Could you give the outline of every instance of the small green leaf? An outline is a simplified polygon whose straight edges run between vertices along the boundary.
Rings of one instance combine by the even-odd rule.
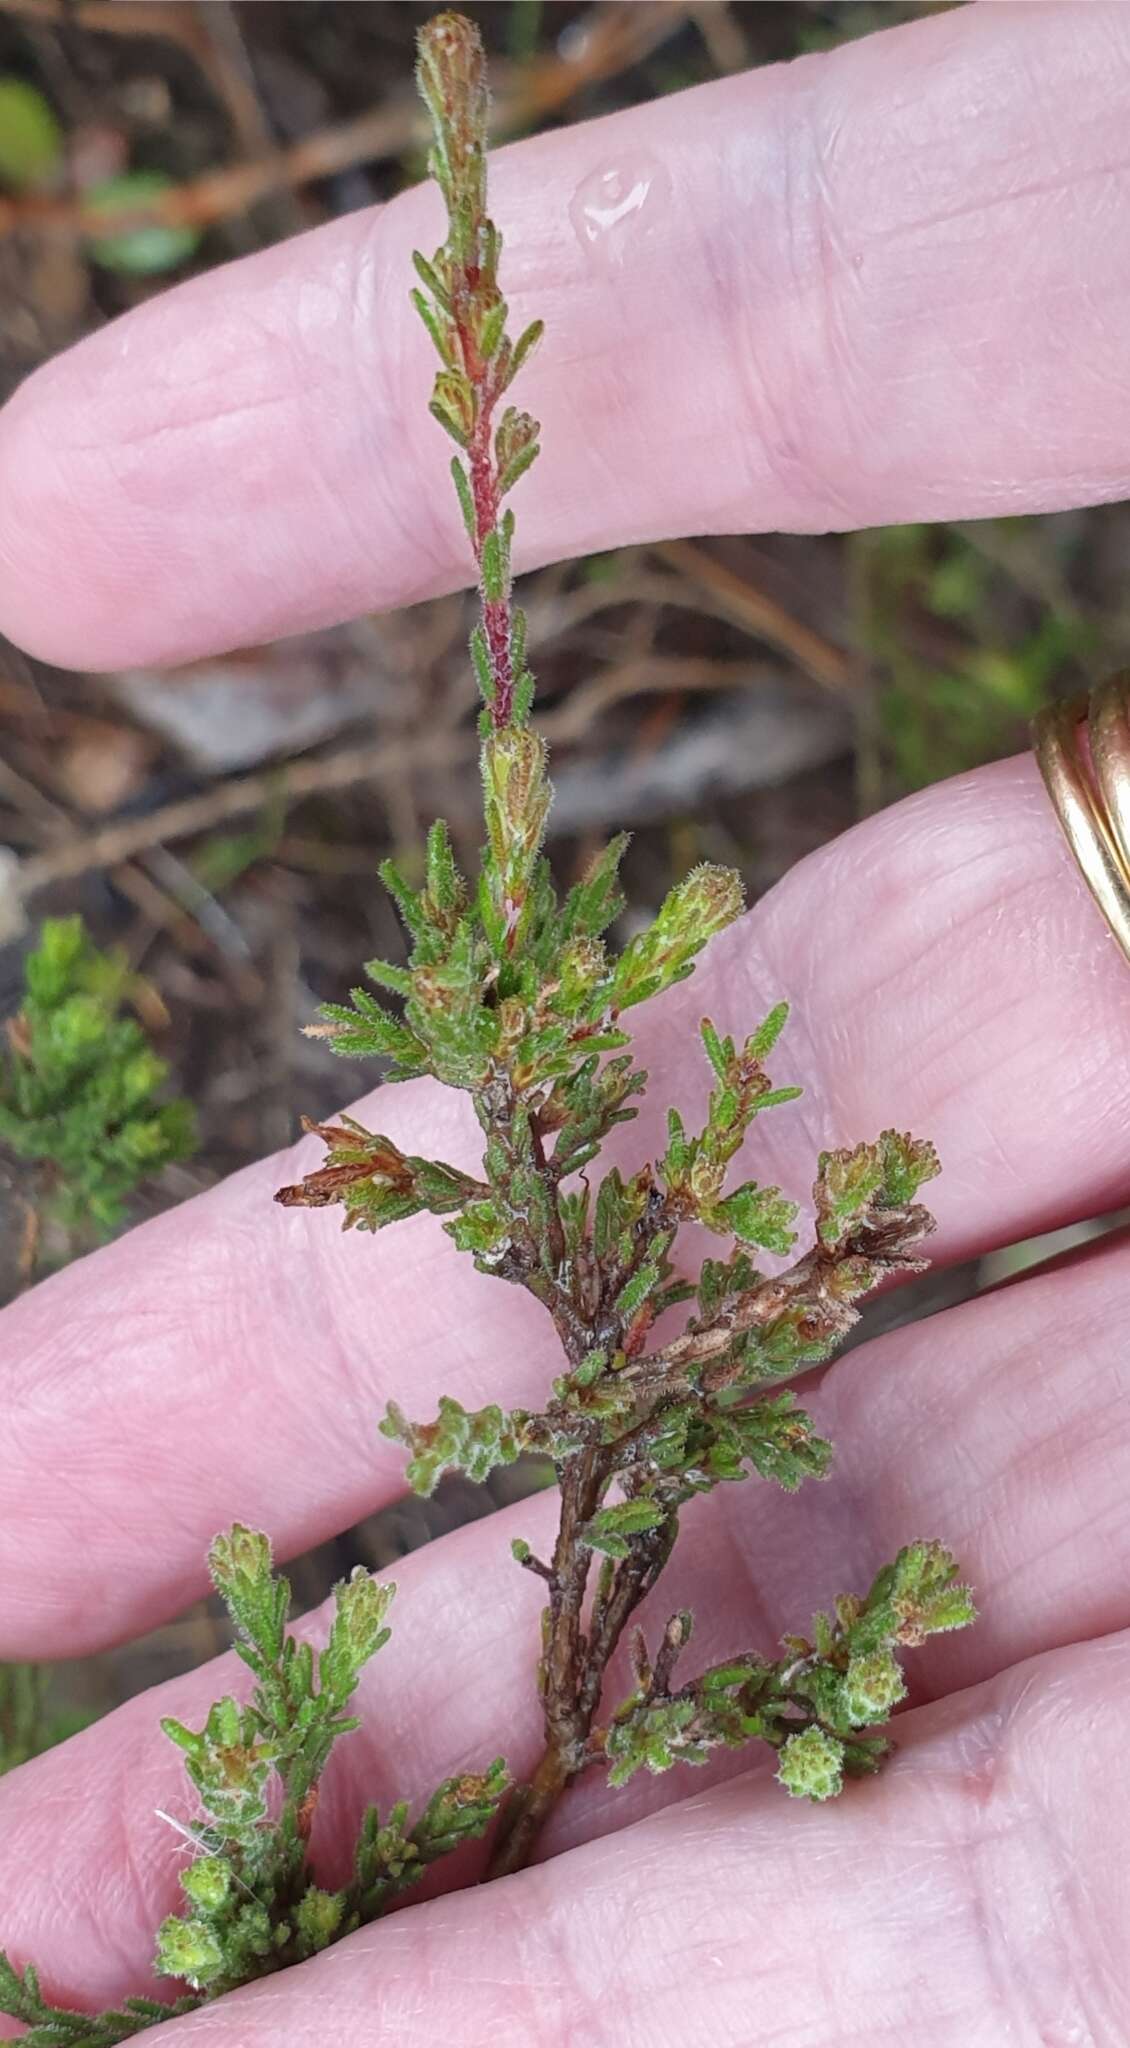
[[[486,601],[490,603],[500,603],[506,595],[505,561],[502,539],[497,529],[491,529],[483,539],[480,565],[483,591]]]
[[[543,320],[537,319],[524,330],[515,345],[509,367],[508,382],[512,382],[544,336],[545,324]]]
[[[656,1501],[647,1497],[639,1497],[616,1503],[599,1511],[585,1526],[581,1540],[590,1548],[612,1558],[622,1558],[630,1555],[631,1539],[661,1526],[668,1518],[668,1512]]]
[[[778,1188],[760,1188],[754,1183],[748,1183],[735,1191],[719,1205],[717,1213],[723,1227],[742,1243],[752,1245],[778,1255],[786,1255],[796,1243],[796,1233],[792,1227],[798,1214],[797,1205],[783,1196]]]
[[[469,479],[463,462],[457,456],[452,458],[451,473],[456,490],[468,538],[474,546],[477,539],[477,527],[474,503]]]
[[[518,452],[499,473],[499,491],[503,496],[509,492],[532,465],[540,453],[540,445],[535,441]]]
[[[647,1263],[626,1281],[615,1301],[615,1312],[622,1321],[627,1323],[660,1284],[662,1275],[657,1264]]]
[[[490,361],[496,353],[504,328],[508,310],[504,300],[499,300],[490,309],[482,325],[479,336],[479,351],[485,361]]]
[[[763,1061],[774,1049],[786,1025],[790,1012],[789,1003],[782,1001],[770,1011],[763,1023],[750,1039],[747,1048],[748,1056]]]
[[[484,630],[481,625],[476,624],[471,634],[470,643],[471,654],[479,689],[485,703],[489,706],[495,701],[495,682],[489,649]]]
[[[437,351],[446,367],[453,368],[454,358],[448,336],[441,326],[433,308],[419,290],[413,289],[410,293],[410,298]]]
[[[193,256],[201,241],[200,231],[190,225],[153,221],[100,234],[95,225],[88,225],[90,257],[103,268],[140,276],[159,275],[181,266]],[[175,181],[162,172],[141,170],[123,174],[93,187],[85,196],[85,211],[88,223],[146,208],[176,189]]]

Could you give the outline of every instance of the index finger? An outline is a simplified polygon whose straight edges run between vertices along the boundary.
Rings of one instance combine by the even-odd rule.
[[[523,402],[543,420],[546,458],[521,506],[519,565],[682,532],[847,528],[887,521],[1036,511],[1123,496],[1130,487],[1130,393],[1124,342],[1130,308],[1130,237],[1111,228],[1130,213],[1130,16],[1121,6],[969,8],[874,35],[835,52],[711,85],[500,152],[494,168],[495,212],[507,235],[503,279],[518,321],[544,316],[551,339],[523,380]],[[409,251],[438,239],[439,198],[423,188],[165,293],[36,373],[0,417],[0,627],[46,659],[91,668],[186,658],[418,599],[466,580],[468,563],[439,433],[426,414],[429,346],[408,305]]]

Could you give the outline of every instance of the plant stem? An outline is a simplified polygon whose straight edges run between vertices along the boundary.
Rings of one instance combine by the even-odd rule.
[[[583,1540],[584,1526],[597,1511],[615,1463],[607,1450],[587,1449],[568,1461],[563,1469],[561,1518],[551,1571],[547,1630],[540,1670],[546,1744],[531,1779],[514,1791],[505,1810],[487,1876],[509,1875],[528,1864],[541,1831],[563,1792],[595,1760],[590,1740],[608,1666],[632,1614],[651,1590],[670,1556],[678,1524],[675,1514],[639,1541],[597,1590],[586,1635],[581,1618],[593,1554]]]
[[[500,508],[497,467],[491,450],[491,428],[495,395],[487,383],[481,395],[481,409],[468,451],[471,484],[476,526],[475,554],[480,570],[486,537],[497,528]],[[509,725],[513,709],[514,676],[511,652],[512,602],[509,590],[502,599],[489,599],[484,588],[481,593],[483,627],[488,647],[494,692],[489,714],[496,729]]]

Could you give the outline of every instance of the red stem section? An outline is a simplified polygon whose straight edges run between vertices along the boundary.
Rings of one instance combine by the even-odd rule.
[[[482,612],[495,692],[490,714],[496,728],[507,725],[511,719],[514,685],[511,656],[511,609],[508,595],[500,600],[490,601],[482,595]],[[483,414],[469,451],[472,494],[475,508],[477,537],[476,554],[480,560],[485,536],[497,526],[500,501],[497,492],[497,475],[490,451],[490,410],[493,403],[484,395]]]
[[[489,533],[497,528],[501,504],[497,469],[491,449],[492,416],[497,398],[489,365],[481,361],[469,324],[456,309],[456,322],[465,371],[478,394],[477,420],[467,451],[475,519],[475,555],[481,569],[483,546]],[[509,592],[501,599],[490,601],[481,589],[482,616],[494,688],[491,717],[496,730],[509,724],[512,717],[514,684],[511,650],[511,608]]]

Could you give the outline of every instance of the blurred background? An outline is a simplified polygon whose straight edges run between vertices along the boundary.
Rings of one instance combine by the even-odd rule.
[[[145,1024],[200,1117],[200,1150],[142,1194],[137,1215],[179,1200],[294,1136],[297,1111],[323,1115],[378,1076],[344,1068],[300,1030],[372,954],[399,958],[399,929],[373,873],[389,851],[412,869],[427,821],[442,810],[466,854],[477,846],[474,716],[466,650],[471,600],[461,596],[164,673],[91,677],[51,671],[0,642],[0,838],[34,878],[31,917],[80,911],[97,943],[123,948],[137,974]],[[1080,688],[1130,640],[1130,505],[1046,517],[880,530],[852,536],[682,540],[583,560],[527,578],[523,590],[557,788],[550,851],[565,882],[610,830],[635,831],[626,875],[632,903],[649,912],[691,862],[708,858],[739,866],[753,898],[813,847],[907,790],[1024,746],[1028,718],[1048,696]],[[0,0],[0,399],[42,360],[168,284],[335,216],[388,198],[423,175],[423,135],[411,82],[414,32],[431,9],[405,0]],[[574,122],[935,11],[896,0],[694,0],[490,0],[470,5],[490,52],[501,138]],[[462,1486],[381,1517],[297,1569],[300,1597],[309,1601],[356,1558],[382,1563],[441,1527],[494,1506],[499,1494]],[[215,1647],[215,1623],[203,1610],[141,1647],[68,1676],[59,1696],[97,1708]],[[24,938],[0,946],[0,1016],[17,1006]],[[969,1289],[983,1274],[935,1279],[927,1304]]]

